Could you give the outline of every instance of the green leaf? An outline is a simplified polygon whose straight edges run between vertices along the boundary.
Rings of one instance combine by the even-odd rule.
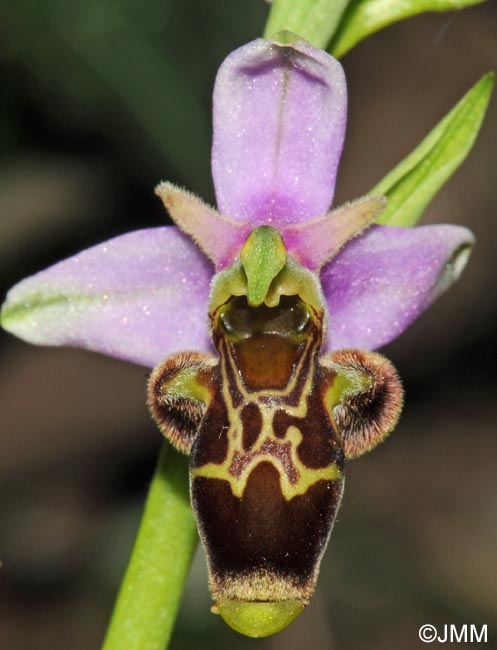
[[[441,12],[463,8],[478,4],[486,0],[352,0],[341,22],[331,46],[330,52],[338,58],[342,56],[363,39],[381,29],[393,23],[424,12]]]
[[[273,0],[273,2],[264,33],[264,38],[269,38],[274,34],[281,31],[288,30],[308,40],[313,46],[325,49],[330,41],[350,0]]]
[[[375,186],[368,194],[377,196],[382,194],[388,198],[387,207],[377,222],[383,224],[408,227],[416,224],[429,202],[465,159],[472,147],[479,131],[488,105],[494,81],[494,73],[488,72],[475,85],[437,125],[410,155],[409,155]]]
[[[143,516],[125,576],[118,597],[102,650],[157,650],[166,648],[173,628],[185,581],[197,542],[196,525],[189,501],[187,460],[164,443],[155,474],[152,480]]]

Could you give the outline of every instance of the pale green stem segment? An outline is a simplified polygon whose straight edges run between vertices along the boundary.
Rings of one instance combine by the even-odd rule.
[[[378,219],[377,223],[394,226],[410,227],[418,222],[428,204],[443,185],[452,175],[466,158],[472,147],[479,131],[488,106],[494,82],[494,73],[490,72],[483,76],[407,157],[389,173],[368,193],[372,196],[383,195],[388,199],[386,208]]]
[[[197,542],[196,526],[189,499],[187,459],[164,443],[150,487],[141,523],[104,643],[101,650],[164,650],[169,642],[186,579]]]
[[[481,3],[486,0],[352,0],[349,5],[341,21],[331,45],[330,51],[335,57],[340,58],[359,42],[368,36],[393,23],[424,12],[441,12],[464,8]]]
[[[286,30],[293,32],[307,40],[314,46],[322,49],[326,48],[332,37],[350,0],[273,0],[273,2],[264,32],[264,38],[269,38],[278,32]]]

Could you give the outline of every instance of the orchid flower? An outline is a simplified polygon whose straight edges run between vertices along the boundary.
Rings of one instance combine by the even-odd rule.
[[[158,227],[128,233],[93,247],[18,283],[8,294],[2,313],[2,327],[32,344],[78,346],[151,367],[171,353],[185,349],[212,350],[206,316],[211,281],[215,270],[226,267],[237,255],[250,229],[265,224],[280,230],[289,253],[313,272],[318,271],[330,318],[325,350],[353,347],[374,350],[398,337],[461,273],[474,238],[468,229],[459,226],[433,225],[409,229],[376,225],[363,232],[381,210],[382,198],[366,200],[329,212],[344,138],[347,106],[345,77],[338,61],[302,41],[286,45],[259,39],[228,55],[218,73],[213,100],[214,123],[212,170],[220,215],[190,194],[165,183],[157,188],[173,218],[193,240],[176,227]]]
[[[343,68],[333,57],[286,32],[267,40],[258,39],[232,52],[220,67],[214,89],[212,167],[218,210],[211,208],[189,192],[165,182],[156,189],[176,225],[131,232],[91,248],[21,282],[10,291],[2,311],[2,327],[35,344],[79,346],[150,367],[156,366],[149,383],[149,407],[162,432],[179,450],[190,455],[192,501],[207,556],[215,608],[233,628],[255,637],[270,634],[287,625],[309,601],[342,494],[344,460],[364,453],[384,439],[398,421],[402,403],[402,388],[391,363],[373,351],[396,338],[460,275],[475,239],[467,228],[449,225],[402,228],[375,224],[385,205],[385,198],[368,196],[330,211],[346,125],[347,97]]]

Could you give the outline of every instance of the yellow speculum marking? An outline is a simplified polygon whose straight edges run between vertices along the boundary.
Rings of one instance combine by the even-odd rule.
[[[228,432],[229,450],[227,457],[222,464],[209,463],[192,471],[193,478],[199,476],[224,480],[229,482],[233,495],[239,498],[243,496],[250,474],[261,462],[270,462],[276,469],[280,477],[280,485],[283,496],[287,500],[304,493],[319,480],[336,480],[341,478],[341,473],[337,466],[333,463],[324,468],[310,469],[303,464],[298,457],[296,449],[302,440],[302,435],[296,427],[290,425],[284,438],[276,438],[272,432],[270,433],[264,428],[256,444],[248,453],[243,451],[241,429],[236,437]],[[291,462],[297,473],[298,477],[296,481],[292,482],[282,461],[273,454],[260,452],[267,440],[272,440],[278,445],[284,446],[290,443],[290,454]],[[249,454],[252,458],[242,471],[239,476],[235,476],[231,470],[232,462],[237,451],[242,454]]]
[[[230,426],[227,433],[228,443],[228,452],[223,463],[208,463],[192,470],[192,478],[201,477],[224,480],[229,483],[234,496],[241,498],[247,485],[248,480],[252,472],[260,463],[267,462],[272,464],[279,474],[281,491],[285,499],[289,501],[294,497],[305,493],[312,485],[321,480],[339,480],[343,475],[335,463],[322,468],[307,468],[298,457],[297,448],[302,440],[302,434],[296,426],[289,426],[283,438],[275,436],[272,424],[275,412],[281,408],[281,404],[271,407],[266,403],[268,397],[288,395],[294,387],[303,362],[299,363],[294,376],[285,390],[272,391],[264,390],[249,393],[243,385],[235,367],[233,374],[237,389],[244,397],[239,406],[235,407],[230,393],[226,365],[234,362],[224,356],[221,366],[223,397],[228,410]],[[247,403],[257,403],[262,416],[261,432],[255,444],[246,452],[243,447],[243,425],[240,412]],[[307,413],[307,398],[312,388],[312,375],[309,371],[299,400],[296,406],[285,406],[286,413],[303,419]],[[264,447],[269,444],[283,453],[265,453]],[[241,458],[243,470],[235,472],[235,467]],[[287,469],[282,459],[286,457],[290,460],[291,468]],[[291,451],[285,453],[285,446]]]

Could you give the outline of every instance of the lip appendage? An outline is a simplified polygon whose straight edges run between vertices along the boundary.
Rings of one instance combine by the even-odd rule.
[[[313,594],[320,565],[343,494],[345,461],[372,449],[387,436],[397,422],[402,405],[402,387],[394,367],[379,354],[347,349],[318,357],[327,317],[316,276],[288,256],[279,233],[266,225],[252,230],[237,261],[214,277],[209,310],[212,338],[220,358],[205,353],[185,352],[170,357],[153,371],[149,384],[148,403],[153,416],[165,436],[179,450],[190,455],[191,499],[208,562],[213,608],[233,629],[252,637],[263,637],[283,629],[304,609]]]

